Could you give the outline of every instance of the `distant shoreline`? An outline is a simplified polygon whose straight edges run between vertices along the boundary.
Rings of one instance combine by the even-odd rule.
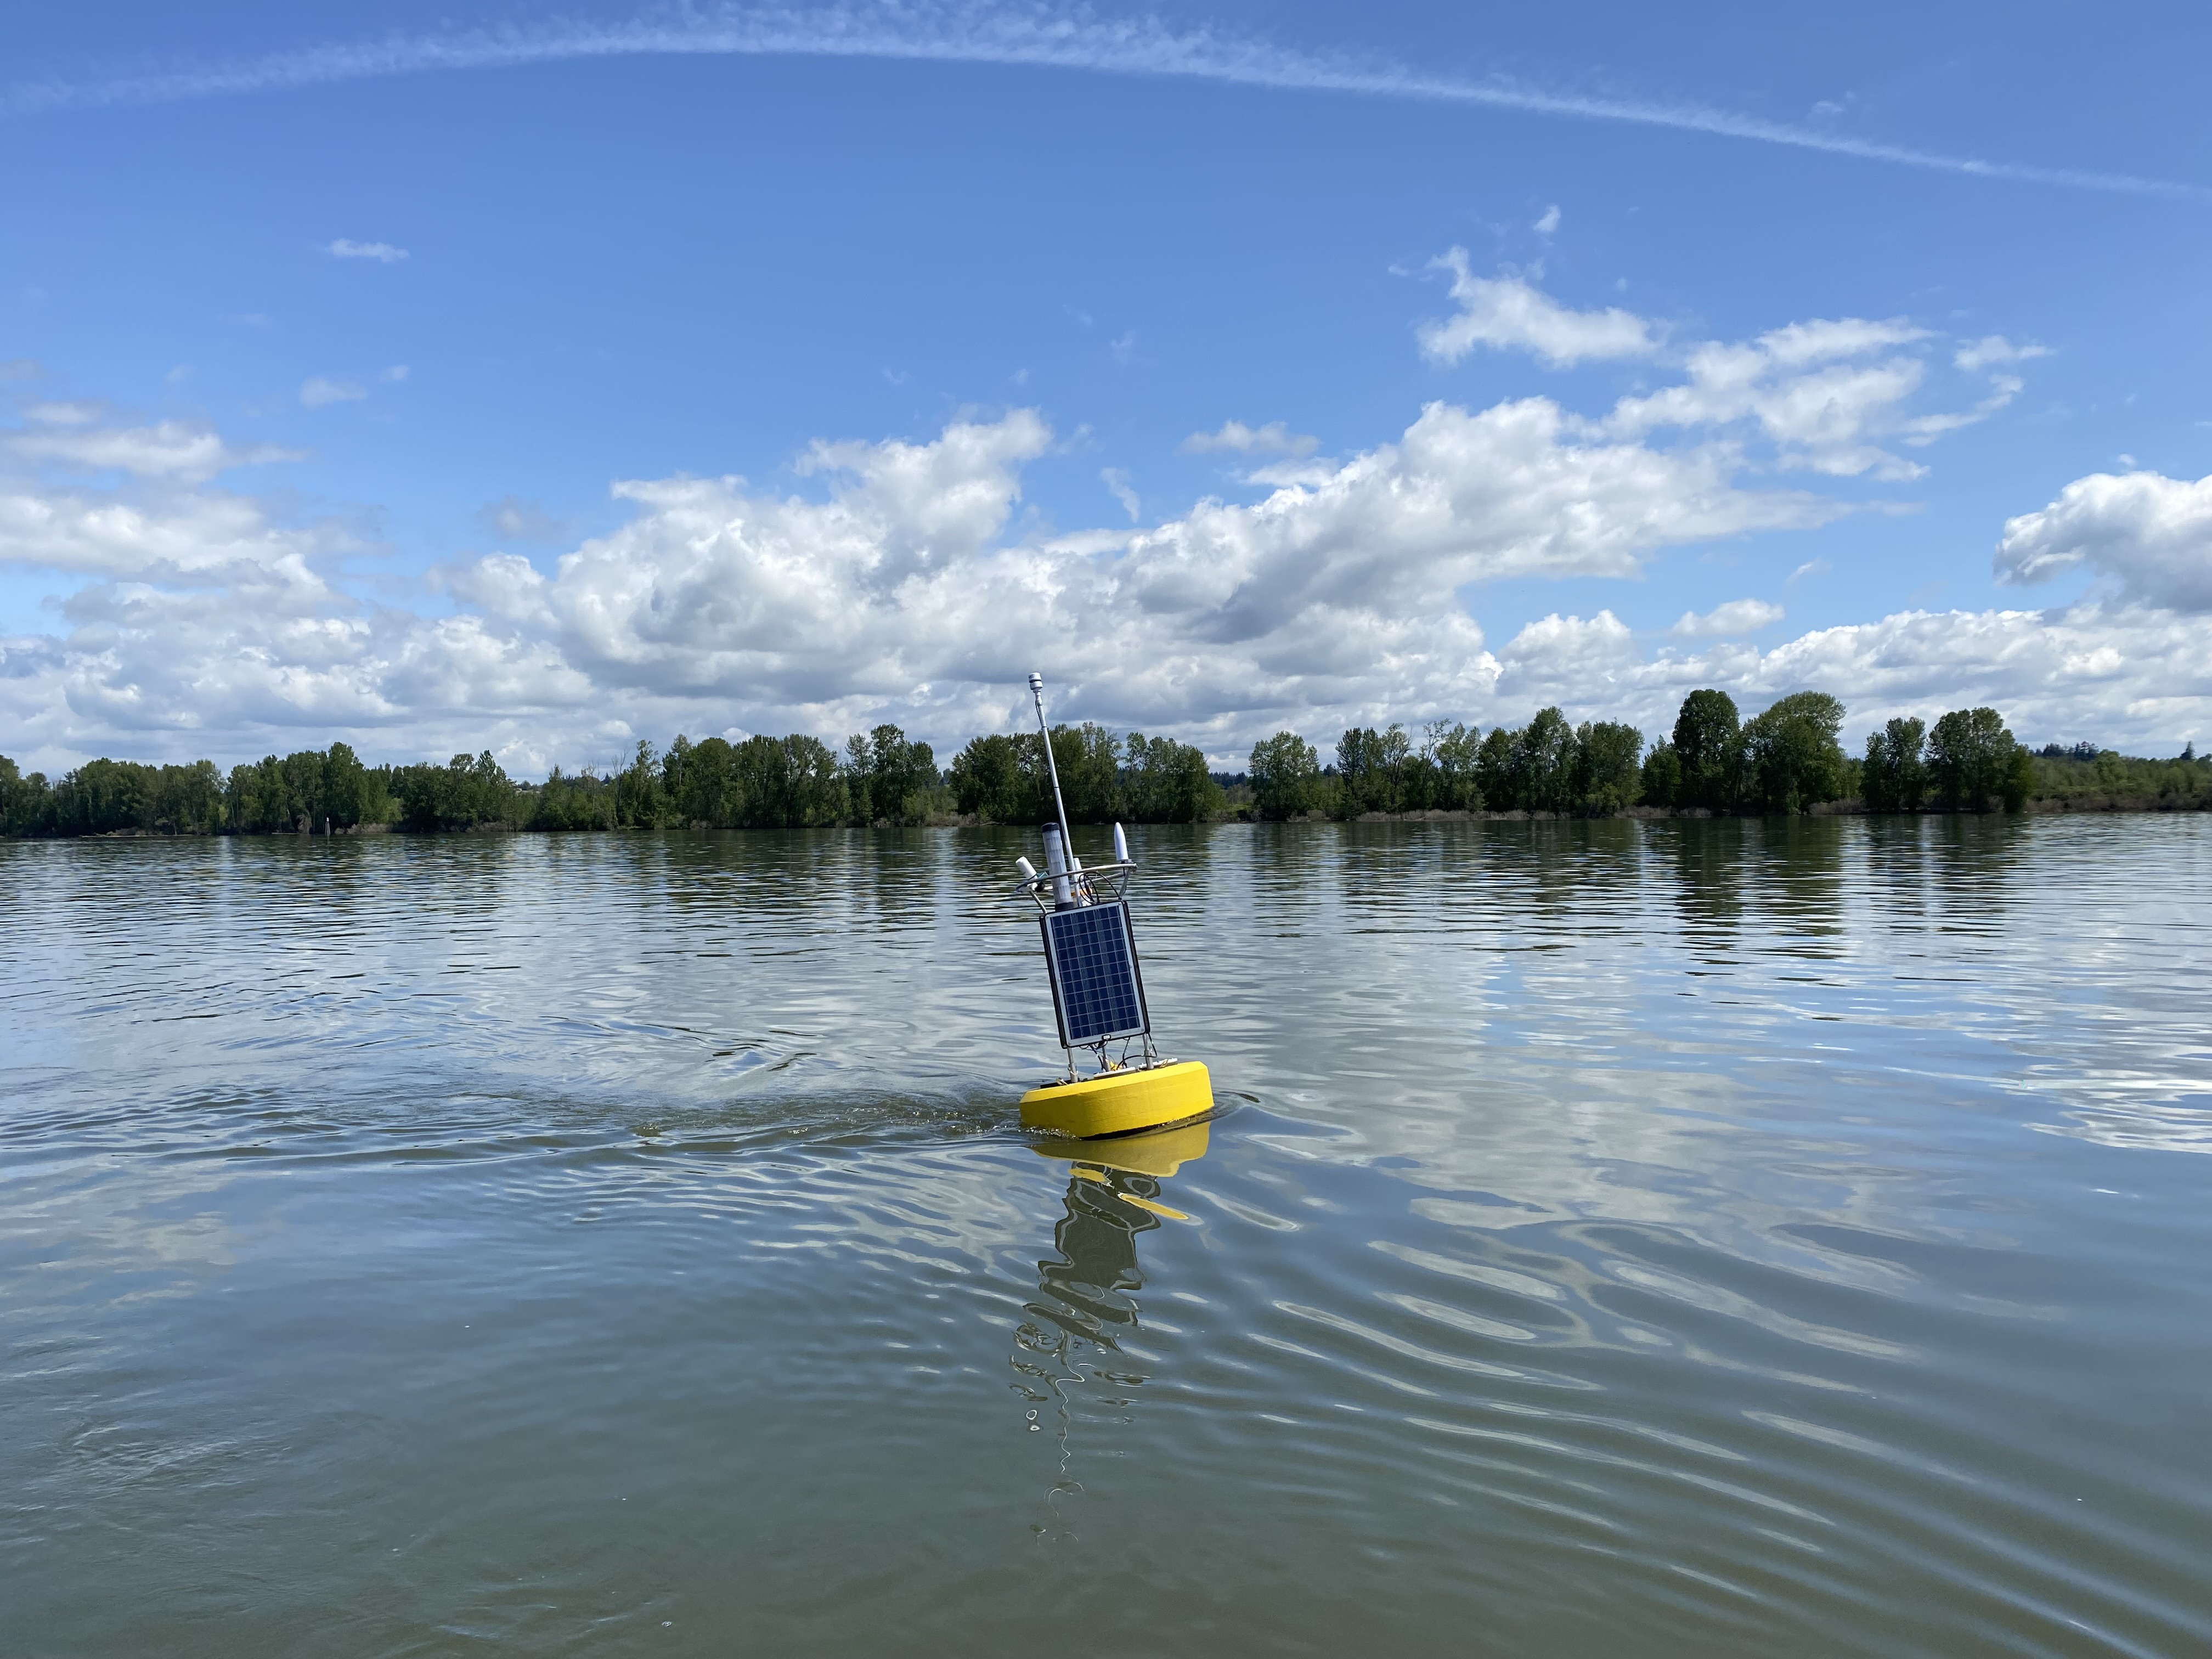
[[[1435,809],[1399,813],[1367,812],[1348,818],[1316,811],[1279,819],[1261,819],[1245,810],[1231,809],[1202,823],[1168,826],[1183,828],[1267,823],[1310,826],[1347,823],[1576,823],[1691,821],[1759,822],[1794,818],[1973,819],[2058,816],[2173,816],[2212,811],[2212,800],[2092,801],[2033,798],[2017,812],[1960,813],[1928,806],[1911,811],[1873,811],[1857,799],[1820,803],[1800,813],[1741,813],[1636,805],[1608,815],[1522,811]],[[1024,829],[1027,823],[987,821],[972,815],[939,815],[921,823],[900,824],[725,827],[705,823],[580,827],[574,830],[543,830],[499,820],[428,830],[381,823],[334,828],[329,837],[388,836],[408,840],[459,836],[569,836],[590,834],[774,834],[965,829]],[[179,831],[123,829],[65,836],[0,837],[26,843],[120,840],[291,840],[326,838],[325,830]]]

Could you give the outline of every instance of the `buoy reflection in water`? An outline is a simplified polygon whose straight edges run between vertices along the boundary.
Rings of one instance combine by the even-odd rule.
[[[1188,1223],[1193,1218],[1163,1200],[1161,1182],[1209,1150],[1211,1123],[1203,1121],[1160,1132],[1100,1141],[1032,1144],[1038,1155],[1071,1164],[1062,1218],[1054,1231],[1055,1255],[1038,1261],[1038,1296],[1025,1305],[1014,1344],[1015,1391],[1027,1401],[1030,1430],[1043,1432],[1048,1412],[1060,1447],[1059,1477],[1047,1498],[1051,1519],[1031,1527],[1041,1540],[1071,1540],[1058,1501],[1083,1491],[1070,1466],[1074,1452],[1071,1431],[1079,1414],[1074,1391],[1085,1391],[1087,1405],[1126,1420],[1149,1373],[1139,1368],[1150,1356],[1131,1351],[1142,1326],[1136,1293],[1145,1287],[1136,1241],[1170,1220]]]

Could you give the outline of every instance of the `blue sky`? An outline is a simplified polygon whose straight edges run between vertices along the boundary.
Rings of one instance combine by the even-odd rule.
[[[2201,8],[1863,8],[1814,17],[1744,7],[1035,9],[175,7],[89,3],[8,21],[0,133],[0,750],[52,769],[93,753],[232,761],[343,738],[377,758],[494,747],[518,774],[611,758],[640,736],[853,728],[889,717],[943,744],[1005,722],[1030,666],[1053,676],[1065,714],[1188,736],[1225,761],[1284,725],[1322,743],[1351,721],[1518,720],[1545,702],[1659,731],[1691,685],[1723,684],[1749,708],[1808,684],[1844,698],[1854,734],[1885,715],[1993,702],[2022,735],[2160,750],[2212,734],[2212,330]]]

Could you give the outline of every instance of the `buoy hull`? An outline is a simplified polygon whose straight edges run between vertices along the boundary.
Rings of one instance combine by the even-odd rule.
[[[1165,1178],[1175,1176],[1184,1164],[1206,1157],[1209,1148],[1211,1123],[1202,1119],[1197,1122],[1073,1145],[1060,1138],[1030,1142],[1031,1149],[1042,1158]]]
[[[1209,1073],[1201,1062],[1184,1061],[1142,1070],[1127,1070],[1031,1091],[1019,1103],[1023,1126],[1085,1139],[1127,1133],[1199,1118],[1212,1109]]]

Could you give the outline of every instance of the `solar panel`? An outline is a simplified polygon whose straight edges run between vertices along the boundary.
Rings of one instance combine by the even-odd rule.
[[[1063,1045],[1070,1047],[1146,1033],[1149,1024],[1126,902],[1109,902],[1046,913],[1041,919],[1050,976]]]

